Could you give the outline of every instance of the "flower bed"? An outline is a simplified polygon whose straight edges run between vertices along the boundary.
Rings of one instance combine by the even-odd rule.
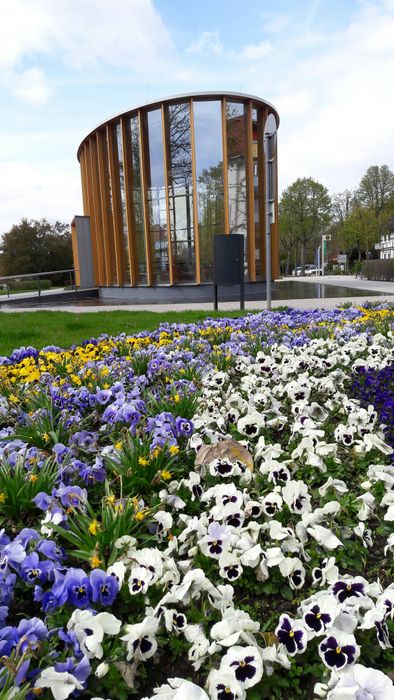
[[[256,700],[262,698],[393,698],[394,656],[390,641],[394,636],[394,479],[390,385],[394,360],[393,309],[382,307],[314,311],[265,312],[236,319],[207,320],[198,325],[161,326],[155,333],[93,339],[69,350],[22,348],[0,361],[0,504],[3,530],[0,534],[0,698],[72,697],[214,700]]]

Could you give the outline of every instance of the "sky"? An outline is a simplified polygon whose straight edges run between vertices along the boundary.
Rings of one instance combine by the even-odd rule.
[[[274,104],[281,118],[278,136],[280,190],[300,177],[314,177],[333,193],[357,187],[368,166],[387,164],[394,170],[394,0],[185,0],[0,0],[0,235],[24,218],[70,221],[75,214],[83,214],[79,165],[76,154],[79,143],[96,125],[118,113],[157,98],[200,91],[234,91],[256,95]]]

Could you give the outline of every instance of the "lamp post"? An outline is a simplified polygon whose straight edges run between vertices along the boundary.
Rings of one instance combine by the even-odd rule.
[[[264,136],[265,177],[266,192],[265,193],[265,242],[266,264],[266,308],[271,310],[271,301],[272,297],[271,284],[271,225],[274,221],[275,183],[275,163],[276,141],[276,133],[277,127],[274,115],[270,114],[267,119]]]
[[[326,242],[331,240],[331,235],[329,234],[322,234],[321,254],[322,256],[322,276],[324,276],[325,272],[325,260],[326,246]]]

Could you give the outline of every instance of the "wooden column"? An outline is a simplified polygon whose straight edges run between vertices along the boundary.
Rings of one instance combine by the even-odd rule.
[[[198,195],[196,175],[196,161],[195,144],[194,121],[193,99],[190,99],[190,119],[191,141],[192,169],[192,184],[193,206],[193,225],[194,235],[195,257],[195,270],[196,284],[201,284],[200,256],[200,244],[199,237],[198,214]]]
[[[134,178],[133,177],[133,167],[132,158],[131,139],[130,116],[123,116],[120,121],[122,149],[126,213],[126,217],[128,240],[128,250],[130,265],[130,281],[132,286],[137,285],[139,280],[138,275],[138,257],[136,239],[135,214],[134,210],[133,187]]]
[[[96,133],[97,141],[98,163],[98,168],[100,187],[100,194],[101,210],[104,244],[107,285],[111,286],[115,283],[116,275],[116,267],[114,239],[109,182],[108,160],[106,136],[105,128],[101,128]]]
[[[97,146],[97,141],[95,136],[89,137],[90,165],[90,176],[89,180],[90,184],[91,202],[96,240],[97,251],[98,273],[99,286],[107,286],[106,270],[104,256],[105,255],[101,216],[100,215],[100,189],[98,169]]]
[[[247,201],[247,257],[248,263],[249,281],[256,282],[255,247],[255,234],[254,211],[254,186],[253,163],[253,139],[252,116],[252,100],[246,101],[246,118],[245,122],[246,138],[246,179]]]
[[[117,280],[118,287],[125,285],[126,267],[126,258],[127,252],[124,245],[123,215],[122,210],[122,201],[120,183],[120,167],[118,155],[118,146],[116,132],[116,124],[110,123],[107,127],[108,158],[109,166],[109,175],[112,198],[112,216],[114,240]]]

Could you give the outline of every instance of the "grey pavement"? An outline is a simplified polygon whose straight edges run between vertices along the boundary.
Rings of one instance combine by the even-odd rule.
[[[284,282],[288,280],[312,283],[319,283],[321,298],[289,299],[272,301],[272,308],[287,306],[300,309],[321,308],[333,308],[343,303],[361,304],[368,301],[379,302],[394,302],[394,282],[369,281],[351,276],[326,275],[322,277],[311,277],[283,278]],[[159,314],[172,311],[185,311],[192,310],[213,311],[213,303],[193,303],[189,301],[185,303],[171,303],[138,305],[134,304],[108,304],[100,306],[78,305],[68,304],[64,306],[36,307],[15,307],[1,308],[1,311],[12,313],[13,312],[45,310],[54,311],[62,311],[76,313],[87,313],[118,310],[125,311],[151,311]],[[325,285],[354,289],[354,296],[325,297],[324,292]],[[266,309],[266,299],[245,302],[245,310],[260,311]],[[239,302],[234,301],[219,302],[219,311],[239,310]],[[274,283],[279,286],[283,280],[279,280]]]

